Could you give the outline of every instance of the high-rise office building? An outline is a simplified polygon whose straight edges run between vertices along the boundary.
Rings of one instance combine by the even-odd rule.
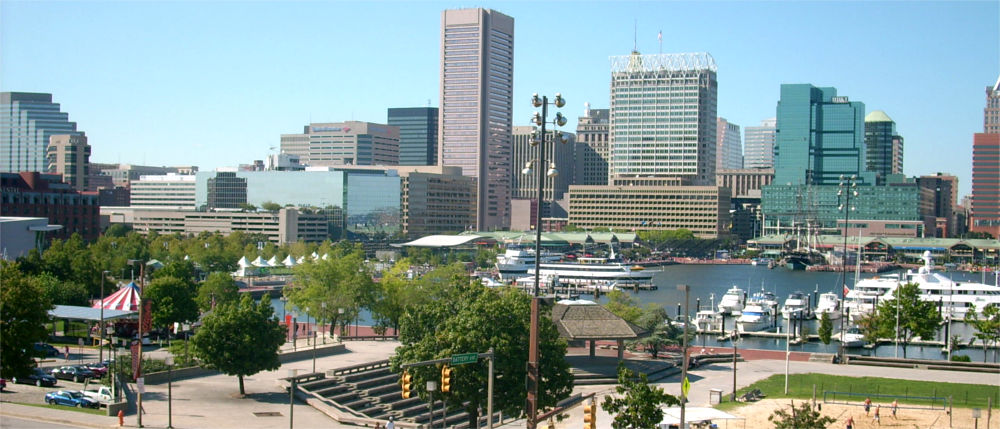
[[[585,112],[578,120],[576,140],[574,147],[575,167],[573,173],[573,185],[606,185],[608,181],[609,133],[609,125],[610,109],[590,109],[589,103],[585,103]]]
[[[986,87],[986,97],[987,101],[984,110],[984,133],[1000,134],[1000,77],[992,87]]]
[[[955,236],[955,219],[954,210],[957,205],[958,177],[946,174],[938,173],[934,175],[921,176],[916,179],[918,185],[921,189],[921,206],[922,216],[934,218],[934,229],[930,229],[928,221],[927,235],[931,235],[941,238]]]
[[[547,172],[552,165],[558,173],[554,178],[547,175],[543,189],[543,202],[547,204],[562,198],[567,191],[572,179],[574,139],[573,134],[560,131],[568,141],[564,144],[555,141],[556,132],[547,131],[545,161],[547,165],[539,166],[535,160],[533,168],[544,168]],[[522,169],[528,163],[538,158],[538,146],[530,143],[532,137],[538,130],[532,126],[515,126],[513,129],[512,162],[515,167],[512,171],[512,199],[537,199],[538,178],[537,169],[531,174],[523,174]]]
[[[973,144],[971,212],[969,219],[969,232],[981,232],[990,234],[994,238],[1000,238],[1000,180],[998,180],[998,165],[1000,165],[1000,78],[994,86],[986,88],[987,101],[984,111],[984,133],[975,133]]]
[[[896,133],[895,122],[883,111],[877,110],[865,115],[865,133],[864,138],[866,150],[866,170],[877,174],[876,180],[879,185],[885,184],[889,174],[903,174],[903,138]]]
[[[344,165],[398,165],[399,157],[399,127],[359,121],[346,121],[341,123],[315,123],[305,126],[302,134],[281,134],[280,148],[282,152],[299,156],[302,163],[315,166]]]
[[[743,157],[742,140],[739,125],[728,122],[725,118],[719,117],[717,120],[717,138],[716,161],[716,170],[731,170],[743,168]]]
[[[631,55],[611,57],[611,81],[609,185],[662,185],[677,183],[700,185],[711,185],[715,182],[717,95],[716,61],[707,53],[652,54],[645,56],[634,50]]]
[[[64,182],[68,184],[78,191],[87,191],[89,186],[89,161],[92,147],[88,144],[86,135],[57,134],[50,137],[50,141],[47,150],[47,156],[48,172],[61,174]]]
[[[47,155],[46,151],[52,135],[59,134],[78,135],[75,122],[68,121],[68,113],[62,112],[58,103],[53,103],[51,93],[1,92],[0,97],[0,172],[20,172],[25,171],[46,172],[48,168]]]
[[[749,169],[754,168],[774,168],[774,147],[776,132],[776,118],[770,118],[762,121],[759,126],[746,126],[745,128],[744,166]]]
[[[399,165],[413,166],[436,165],[438,152],[438,125],[439,109],[431,107],[415,107],[411,108],[388,108],[388,125],[399,127]]]
[[[477,178],[477,228],[481,230],[504,228],[510,224],[511,172],[511,149],[513,81],[514,19],[491,9],[476,9],[443,10],[441,32],[439,154],[439,165],[461,167],[464,175]]]

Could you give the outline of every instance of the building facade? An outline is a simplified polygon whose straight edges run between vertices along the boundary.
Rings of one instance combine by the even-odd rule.
[[[762,121],[759,126],[749,126],[745,128],[744,161],[744,167],[748,169],[761,168],[774,168],[774,147],[776,132],[776,118],[770,118]]]
[[[76,123],[68,121],[68,113],[62,112],[58,103],[53,103],[51,93],[1,92],[0,97],[0,172],[16,173],[25,171],[48,172],[47,149],[52,135],[60,134],[79,135]]]
[[[66,239],[75,233],[79,233],[83,239],[88,241],[97,239],[100,233],[98,196],[93,193],[82,193],[73,189],[70,185],[62,181],[60,175],[35,172],[22,172],[18,173],[0,173],[0,187],[3,191],[0,201],[0,212],[3,216],[16,217],[46,217],[50,224],[62,225],[62,228],[51,232],[48,238]]]
[[[172,173],[183,174],[193,174],[197,171],[197,167],[191,166],[168,167],[164,166],[150,166],[126,164],[104,164],[92,163],[91,170],[98,170],[102,176],[110,176],[112,181],[112,186],[119,186],[129,188],[132,182],[146,175],[164,175]]]
[[[736,169],[734,170],[718,170],[716,174],[716,182],[718,186],[730,189],[730,198],[760,198],[762,188],[771,184],[774,176],[774,169]]]
[[[988,233],[994,238],[1000,238],[1000,179],[1000,133],[975,133],[973,144],[972,177],[971,211],[969,221],[969,232]]]
[[[476,9],[443,10],[441,32],[439,154],[438,158],[440,165],[462,167],[463,175],[477,179],[477,229],[484,230],[507,227],[510,223],[511,175],[512,166],[510,158],[513,106],[514,19],[491,9]]]
[[[577,126],[576,143],[574,147],[575,167],[573,171],[572,185],[608,185],[609,127],[610,109],[591,109],[589,103],[585,103],[584,115],[579,117]]]
[[[837,228],[837,224],[845,218],[846,199],[837,194],[843,189],[835,185],[782,185],[776,183],[762,188],[762,198],[763,234],[792,234],[809,232],[811,234],[842,234],[843,231]],[[858,195],[851,197],[849,205],[851,222],[869,220],[922,221],[920,189],[914,181],[902,183],[890,183],[884,186],[856,186]]]
[[[146,235],[154,231],[159,234],[187,234],[194,235],[204,232],[219,233],[226,235],[239,231],[249,234],[263,234],[269,242],[281,245],[302,241],[309,242],[319,242],[329,238],[328,218],[321,214],[316,214],[294,208],[283,208],[275,212],[207,211],[126,208],[121,207],[106,207],[101,209],[101,214],[112,224],[118,223],[131,225],[136,232]]]
[[[934,175],[919,176],[916,180],[918,185],[921,189],[921,208],[923,216],[934,218],[935,229],[927,229],[927,236],[942,238],[957,236],[955,210],[957,206],[958,177],[946,174],[938,173]]]
[[[303,134],[281,134],[280,147],[281,152],[300,157],[300,163],[315,166],[328,165],[399,165],[399,127],[360,121],[346,121],[339,123],[313,123],[303,127]]]
[[[728,122],[725,118],[719,117],[717,120],[717,127],[716,170],[734,170],[743,168],[743,152],[741,132],[739,125]]]
[[[192,210],[196,209],[196,175],[181,175],[172,173],[164,175],[141,176],[139,180],[132,182],[129,198],[131,207],[138,208],[183,209]]]
[[[85,135],[58,134],[50,137],[50,141],[47,150],[47,156],[48,172],[62,175],[64,182],[69,184],[78,191],[89,191],[89,160],[91,153],[91,147],[88,143]]]
[[[438,148],[438,125],[439,109],[432,107],[415,107],[411,108],[388,108],[388,125],[399,127],[399,165],[409,165],[424,166],[437,164]]]
[[[866,170],[876,173],[876,183],[880,185],[885,184],[890,174],[903,174],[903,138],[897,134],[894,121],[883,111],[877,110],[866,115],[864,127],[865,132],[864,137],[866,152]]]
[[[707,53],[656,54],[644,55],[634,50],[631,55],[612,57],[611,84],[609,185],[651,184],[667,184],[664,179],[680,179],[685,184],[712,185],[715,179],[717,96],[718,86],[715,60]]]
[[[569,224],[582,228],[604,228],[638,230],[663,230],[688,229],[701,238],[716,238],[728,235],[730,221],[729,216],[730,199],[728,189],[714,186],[571,186],[569,190]]]
[[[538,179],[538,167],[546,170],[546,178],[544,183],[542,201],[547,202],[562,199],[572,181],[572,173],[574,164],[573,153],[575,138],[574,134],[557,131],[547,131],[545,147],[545,166],[539,166],[537,162],[539,145],[532,145],[531,140],[541,131],[532,126],[514,126],[512,140],[512,162],[515,168],[511,170],[512,199],[537,199]],[[523,169],[527,167],[531,162],[532,174],[524,174]],[[553,178],[548,173],[553,166],[557,173]],[[566,143],[560,143],[557,133],[566,139]]]
[[[401,187],[402,223],[403,233],[407,236],[413,238],[436,234],[455,233],[473,228],[476,220],[474,208],[476,187],[474,179],[462,175],[460,171],[437,173],[415,171],[411,172],[400,171]]]
[[[1000,77],[992,87],[986,87],[986,106],[984,109],[984,133],[993,134],[1000,134]]]

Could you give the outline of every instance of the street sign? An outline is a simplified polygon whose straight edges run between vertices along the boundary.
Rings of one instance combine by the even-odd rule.
[[[451,366],[466,364],[478,362],[478,353],[464,353],[462,354],[455,354],[451,356]]]
[[[682,391],[684,398],[688,397],[688,393],[690,389],[690,385],[689,381],[687,377],[685,377],[682,382]]]

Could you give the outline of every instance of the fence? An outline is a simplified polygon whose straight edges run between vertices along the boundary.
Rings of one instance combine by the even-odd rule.
[[[917,396],[863,393],[849,392],[823,391],[823,404],[834,404],[855,405],[860,406],[864,404],[864,398],[870,399],[874,402],[881,403],[889,403],[893,400],[898,400],[906,404],[899,404],[899,408],[943,410],[948,407],[948,398],[936,396]]]

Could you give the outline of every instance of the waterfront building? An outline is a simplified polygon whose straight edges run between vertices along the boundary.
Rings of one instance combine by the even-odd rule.
[[[270,242],[280,245],[302,241],[309,242],[320,242],[329,238],[329,218],[324,214],[292,207],[286,207],[274,212],[212,211],[203,211],[156,209],[147,209],[124,207],[101,207],[101,215],[114,224],[127,224],[140,234],[147,235],[152,232],[160,234],[177,234],[194,235],[207,232],[227,235],[237,231],[249,234],[261,234]]]
[[[54,134],[82,135],[77,130],[77,123],[68,121],[68,113],[62,112],[59,103],[52,102],[52,95],[47,93],[0,92],[0,172],[20,173],[25,171],[44,172],[48,171],[47,148]]]
[[[441,171],[400,170],[401,186],[402,226],[404,234],[409,237],[418,237],[427,235],[455,233],[473,228],[476,220],[474,208],[476,187],[474,179],[461,174],[461,170],[456,167],[436,167]]]
[[[975,133],[973,142],[971,212],[969,223],[969,232],[989,233],[993,238],[1000,238],[1000,183],[998,169],[1000,165],[1000,133]]]
[[[958,191],[958,177],[951,175],[939,173],[933,175],[919,176],[916,180],[918,185],[921,189],[921,215],[933,218],[933,229],[927,228],[927,235],[940,238],[957,236],[955,210],[958,205],[957,195]]]
[[[700,238],[718,238],[728,235],[730,219],[729,214],[730,200],[728,188],[713,186],[574,186],[569,187],[569,224],[582,228],[606,228],[632,230],[665,230],[688,229]]]
[[[761,207],[763,220],[763,234],[827,234],[840,235],[844,231],[836,225],[844,219],[845,213],[842,206],[845,202],[843,198],[838,198],[838,193],[841,189],[836,185],[783,185],[776,183],[763,187]],[[920,208],[920,189],[915,182],[891,182],[884,186],[856,186],[858,195],[850,198],[850,223],[882,220],[905,221],[923,221]]]
[[[303,134],[282,134],[280,142],[281,152],[300,157],[300,162],[312,166],[357,165],[397,165],[399,161],[399,127],[360,121],[346,121],[339,123],[312,123],[303,127]]]
[[[46,217],[50,224],[62,225],[62,229],[53,230],[47,238],[67,239],[74,233],[79,233],[84,240],[94,240],[99,236],[100,230],[98,196],[94,193],[85,193],[75,190],[68,184],[62,181],[60,175],[36,172],[22,172],[18,173],[0,173],[0,186],[3,190],[0,202],[0,213],[7,217]]]
[[[634,50],[629,56],[611,56],[611,84],[609,185],[667,185],[679,178],[682,184],[713,185],[715,181],[717,97],[718,86],[715,60],[707,53],[651,54],[643,55]]]
[[[609,137],[609,127],[610,109],[591,109],[589,103],[585,103],[584,115],[579,118],[576,133],[576,141],[574,148],[575,166],[573,170],[572,185],[608,185]]]
[[[441,29],[439,152],[438,159],[441,166],[461,166],[463,175],[477,179],[476,226],[479,230],[505,228],[510,225],[511,173],[511,145],[513,102],[514,19],[492,9],[475,8],[443,11]]]
[[[171,173],[165,175],[153,175],[141,176],[139,180],[133,181],[130,191],[130,202],[126,205],[136,208],[185,209],[193,211],[196,207],[196,175],[183,175]]]
[[[770,118],[762,121],[759,126],[746,126],[745,131],[744,158],[744,168],[750,169],[757,168],[774,168],[774,147],[776,132],[776,118]]]
[[[731,198],[760,198],[762,188],[771,184],[774,176],[774,169],[722,169],[717,171],[716,176],[716,182],[718,186],[729,188]]]
[[[876,183],[880,185],[885,184],[887,177],[892,174],[903,174],[903,138],[897,134],[894,121],[883,111],[877,110],[866,115],[864,124],[865,130],[864,139],[866,150],[866,170],[877,174]]]
[[[399,165],[409,165],[424,166],[437,164],[438,148],[438,127],[439,109],[434,107],[413,107],[409,108],[388,108],[388,125],[399,127]]]
[[[739,125],[728,122],[725,118],[719,117],[717,120],[717,129],[716,170],[733,170],[743,168],[744,161],[743,156],[742,139]]]
[[[89,160],[91,153],[91,147],[87,142],[87,137],[82,134],[77,135],[71,134],[57,134],[51,136],[47,151],[48,172],[62,175],[64,182],[69,184],[78,191],[87,191],[89,187]]]

